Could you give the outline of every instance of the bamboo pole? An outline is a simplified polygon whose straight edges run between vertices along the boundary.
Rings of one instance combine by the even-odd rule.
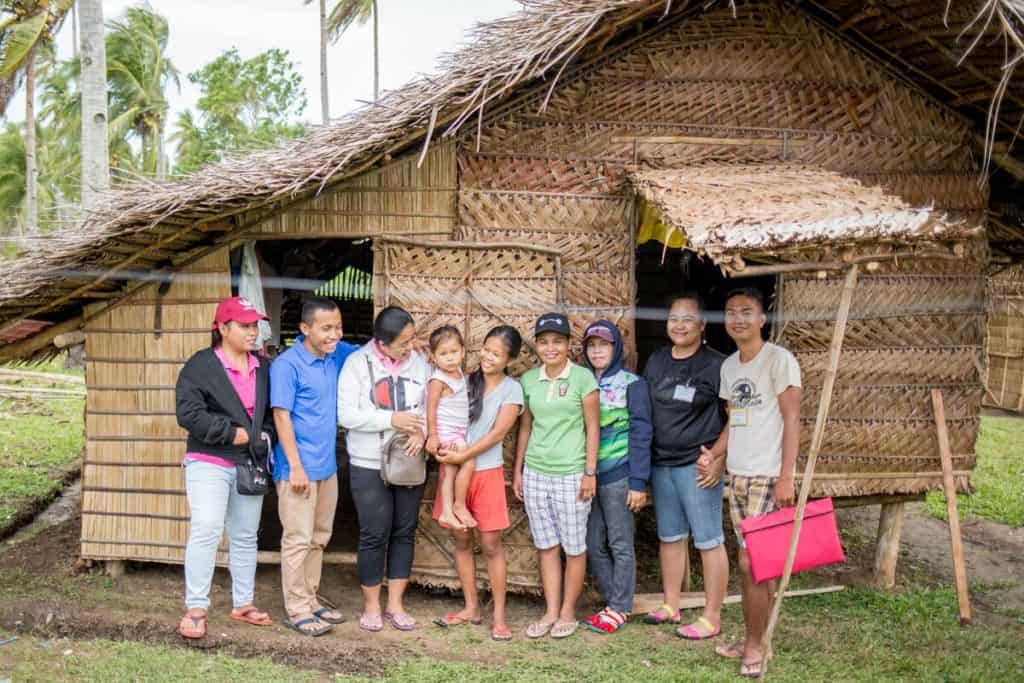
[[[971,624],[971,614],[968,587],[956,497],[956,489],[952,467],[952,459],[945,416],[943,396],[941,389],[933,389],[931,394],[939,448],[943,469],[943,486],[946,499],[952,554],[958,599],[959,619],[961,625]]]
[[[771,650],[772,637],[779,618],[786,590],[790,581],[806,504],[811,490],[816,460],[821,449],[845,334],[846,327],[859,270],[858,264],[854,264],[848,270],[841,296],[829,354],[829,360],[825,376],[809,453],[802,480],[794,521],[793,531],[785,565],[762,644],[762,657],[760,669],[760,678],[764,678],[767,668],[768,654]]]

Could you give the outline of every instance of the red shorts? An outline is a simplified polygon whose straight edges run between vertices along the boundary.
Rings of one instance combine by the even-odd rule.
[[[506,496],[506,490],[503,466],[481,471],[474,471],[467,494],[466,505],[477,522],[477,529],[482,532],[498,531],[506,529],[510,526]],[[444,472],[444,468],[440,470],[432,517],[436,520],[440,517],[443,506],[441,480]]]

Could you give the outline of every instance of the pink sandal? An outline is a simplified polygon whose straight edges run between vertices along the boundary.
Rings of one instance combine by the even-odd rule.
[[[673,611],[671,607],[667,604],[663,604],[662,606],[644,616],[644,622],[648,624],[659,625],[664,623],[677,624],[681,623],[681,611],[677,610]]]
[[[713,638],[719,635],[721,631],[721,626],[717,627],[705,617],[701,616],[692,624],[680,627],[676,631],[676,635],[687,640],[701,640]],[[703,627],[708,631],[702,634],[696,627],[697,624]]]

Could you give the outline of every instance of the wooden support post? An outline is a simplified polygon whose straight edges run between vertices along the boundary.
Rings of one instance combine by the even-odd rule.
[[[760,673],[762,680],[767,670],[768,654],[771,650],[771,642],[791,576],[806,504],[810,493],[816,461],[822,445],[848,319],[854,291],[856,287],[859,265],[854,263],[848,270],[841,295],[829,353],[828,361],[807,461],[803,475],[794,520],[793,531],[786,561],[763,640]]]
[[[943,471],[943,483],[946,500],[954,570],[958,600],[959,620],[961,625],[971,624],[971,613],[966,572],[956,497],[956,489],[952,464],[952,458],[944,409],[944,403],[941,389],[932,389],[931,394],[939,448]]]
[[[881,504],[880,511],[874,569],[874,577],[876,585],[881,588],[890,589],[895,587],[900,537],[905,510],[905,504],[901,502]]]
[[[120,578],[126,573],[126,561],[122,560],[107,560],[105,563],[105,573],[112,578]]]

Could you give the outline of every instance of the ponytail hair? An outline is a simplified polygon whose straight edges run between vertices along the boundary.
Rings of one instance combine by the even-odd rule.
[[[222,346],[223,341],[223,337],[220,332],[218,327],[214,327],[211,332],[211,338],[210,349],[216,349]]]
[[[470,423],[477,421],[482,415],[484,394],[484,378],[482,368],[478,366],[474,371],[469,374],[467,381],[469,404],[469,419]],[[504,345],[508,356],[510,360],[519,356],[522,346],[522,337],[517,329],[508,325],[502,325],[491,329],[484,338],[483,344],[493,337],[499,337]],[[509,372],[506,365],[505,373]]]

